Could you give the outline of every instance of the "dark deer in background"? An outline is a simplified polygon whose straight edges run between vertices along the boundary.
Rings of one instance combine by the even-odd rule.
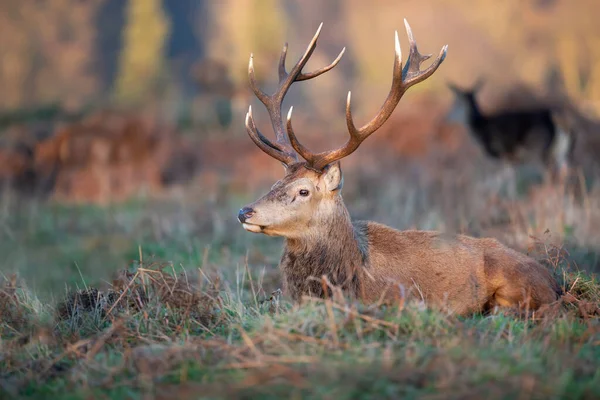
[[[568,116],[559,110],[546,107],[542,107],[526,110],[507,111],[486,115],[482,113],[476,98],[478,92],[482,85],[481,79],[470,89],[460,88],[452,84],[448,84],[454,95],[455,101],[448,115],[448,120],[452,122],[458,122],[466,126],[471,134],[483,148],[486,154],[493,158],[513,164],[536,163],[541,164],[549,172],[552,179],[556,180],[564,178],[568,172],[574,143],[573,127],[568,123]]]
[[[332,284],[342,289],[349,295],[367,302],[382,300],[398,300],[404,292],[416,293],[429,304],[446,306],[455,313],[464,314],[489,310],[496,306],[526,306],[532,309],[556,300],[560,289],[548,270],[534,260],[503,245],[494,239],[480,239],[459,235],[448,238],[434,231],[401,231],[370,221],[352,222],[341,195],[343,179],[339,161],[353,152],[388,119],[405,92],[412,86],[430,77],[444,60],[447,50],[445,45],[436,60],[424,70],[420,70],[421,63],[430,57],[419,53],[409,25],[405,21],[410,47],[407,63],[403,68],[397,31],[395,39],[395,54],[391,89],[379,113],[364,126],[357,128],[353,120],[349,92],[346,107],[346,120],[350,136],[346,144],[335,150],[315,154],[299,142],[292,128],[290,109],[285,123],[281,116],[281,104],[292,83],[314,78],[335,67],[343,55],[344,49],[333,63],[314,72],[306,73],[301,71],[315,49],[321,26],[304,54],[288,73],[285,67],[287,44],[283,49],[279,65],[279,86],[273,95],[267,95],[255,83],[252,55],[249,66],[250,87],[269,112],[276,138],[273,143],[257,129],[250,108],[246,117],[246,129],[253,142],[267,154],[283,163],[286,168],[285,177],[274,184],[270,192],[239,211],[238,219],[247,231],[285,237],[285,246],[280,263],[286,290],[296,302],[304,295],[326,296],[321,279],[324,274]]]

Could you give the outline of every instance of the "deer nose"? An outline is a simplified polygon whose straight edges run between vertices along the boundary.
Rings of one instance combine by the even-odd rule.
[[[246,207],[245,207],[240,210],[238,215],[238,219],[241,223],[245,223],[246,220],[252,217],[255,213],[255,212],[252,208]]]

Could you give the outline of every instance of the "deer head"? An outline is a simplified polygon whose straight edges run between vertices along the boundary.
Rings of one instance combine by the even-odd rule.
[[[466,123],[469,119],[474,111],[479,109],[476,97],[485,82],[479,77],[471,87],[467,88],[462,88],[452,83],[447,83],[448,88],[451,90],[454,96],[454,101],[450,108],[446,118],[448,122]]]
[[[255,79],[252,54],[249,63],[249,75],[250,87],[268,111],[276,138],[274,143],[257,130],[250,107],[245,122],[247,133],[260,149],[283,164],[286,170],[286,176],[274,184],[269,193],[239,211],[238,219],[247,231],[291,238],[310,235],[324,225],[323,220],[333,220],[341,211],[346,212],[340,195],[343,184],[343,177],[339,161],[355,151],[365,139],[382,126],[392,113],[407,89],[431,76],[443,61],[447,52],[447,45],[443,47],[435,61],[424,70],[420,70],[420,65],[432,55],[420,55],[409,24],[404,19],[410,46],[410,50],[406,65],[402,66],[401,51],[397,32],[395,32],[395,54],[391,89],[378,114],[364,126],[357,128],[353,120],[351,108],[351,92],[347,93],[346,118],[349,135],[347,142],[338,149],[317,153],[312,152],[299,142],[293,130],[291,121],[293,106],[289,111],[284,124],[281,114],[282,102],[292,83],[314,78],[334,68],[341,61],[345,47],[330,65],[309,73],[301,71],[314,51],[322,27],[322,23],[300,59],[288,73],[285,64],[288,44],[284,45],[279,64],[279,87],[272,95],[267,95],[258,87]]]

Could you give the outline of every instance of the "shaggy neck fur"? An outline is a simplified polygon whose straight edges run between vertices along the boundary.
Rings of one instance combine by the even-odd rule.
[[[287,238],[280,265],[284,278],[286,289],[293,299],[297,301],[304,295],[324,297],[324,289],[321,280],[322,275],[326,275],[332,284],[340,287],[348,294],[352,296],[358,296],[360,287],[360,275],[363,266],[367,264],[367,249],[365,233],[353,227],[349,214],[343,203],[340,195],[335,200],[335,209],[317,216],[306,229],[306,234],[298,238]],[[327,295],[331,295],[329,289]]]

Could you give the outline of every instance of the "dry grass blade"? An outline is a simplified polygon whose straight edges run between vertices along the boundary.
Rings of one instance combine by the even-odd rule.
[[[131,288],[139,274],[140,274],[140,271],[136,271],[135,275],[133,277],[122,292],[117,299],[111,306],[106,313],[105,319],[108,318],[113,310],[119,303],[126,294],[129,289]]]
[[[339,346],[338,333],[332,306],[332,301],[329,299],[325,299],[324,301],[327,312],[332,338],[333,345],[337,348]],[[334,287],[329,281],[326,276],[322,276],[322,284],[324,288],[323,292],[326,293],[329,291],[326,289]]]

